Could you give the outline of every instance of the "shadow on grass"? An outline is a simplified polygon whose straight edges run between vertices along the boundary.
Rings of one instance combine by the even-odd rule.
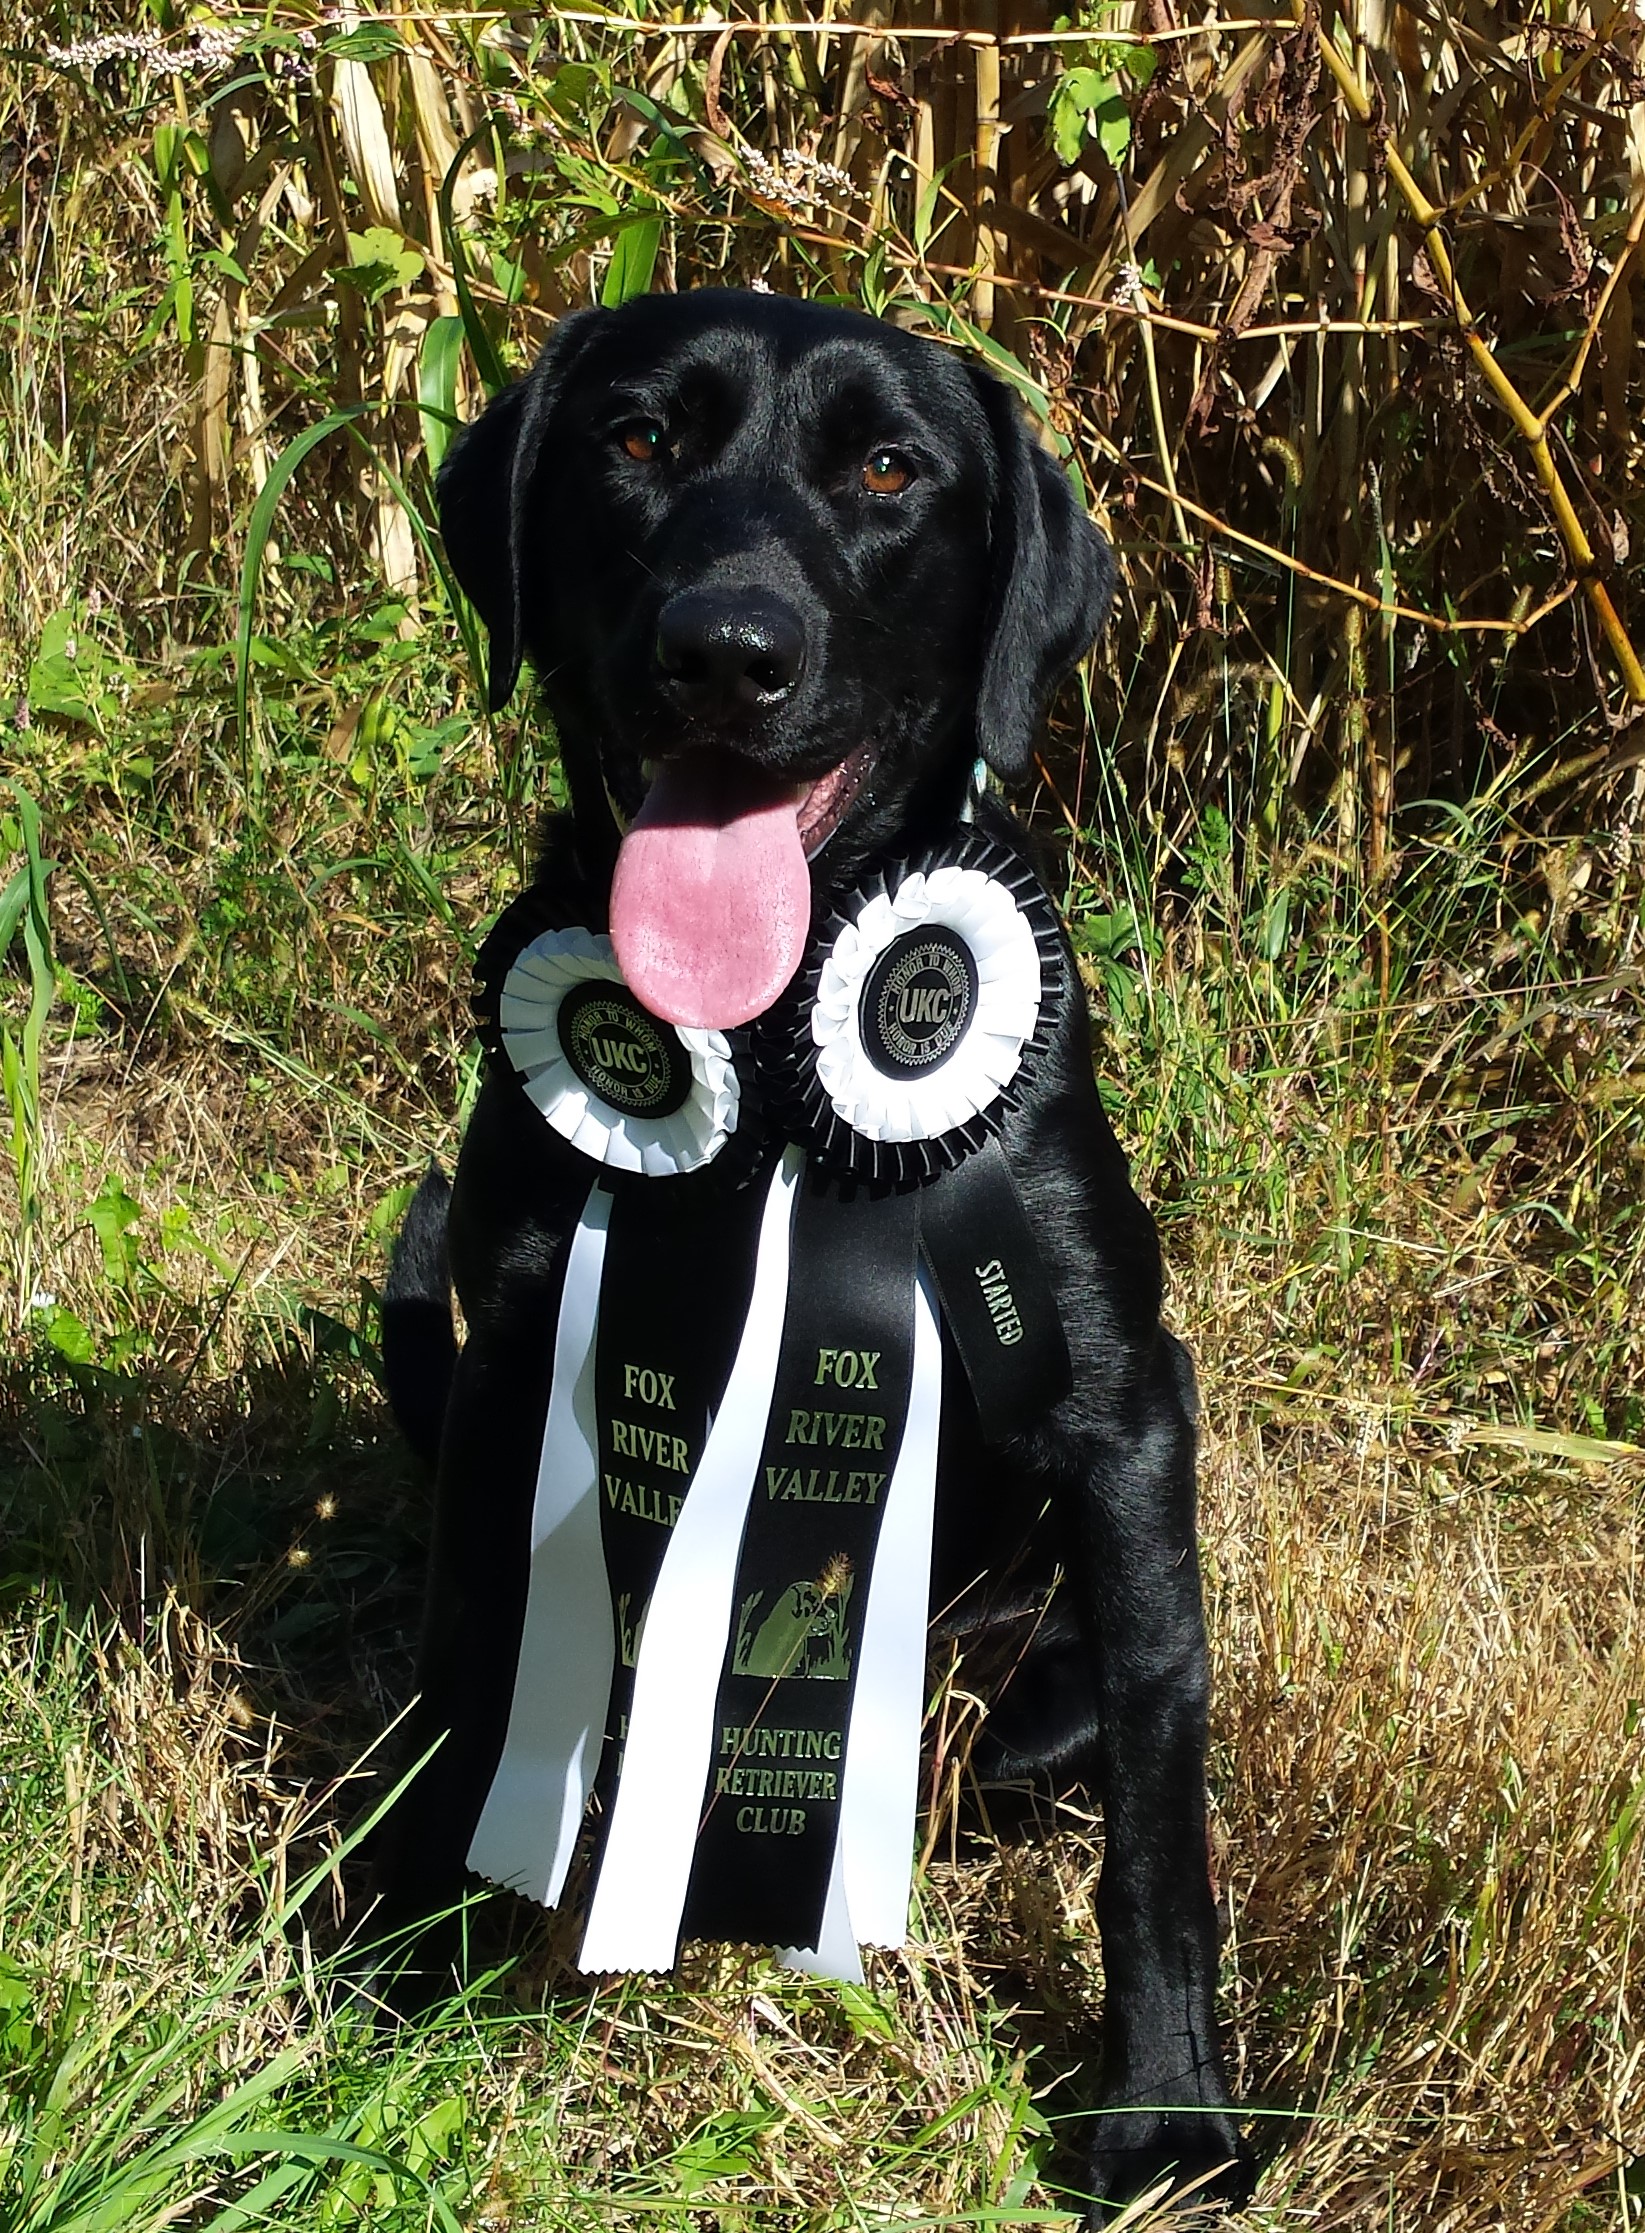
[[[347,1769],[403,1708],[412,1691],[431,1489],[399,1440],[358,1341],[337,1322],[318,1315],[237,1377],[199,1383],[146,1361],[129,1371],[67,1362],[43,1342],[0,1363],[0,1592],[13,1601],[38,1593],[142,1635],[170,1593],[211,1625],[241,1663],[252,1716],[277,1728],[289,1767],[323,1779]]]

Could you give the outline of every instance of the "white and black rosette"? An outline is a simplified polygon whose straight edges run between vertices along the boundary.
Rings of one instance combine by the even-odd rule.
[[[757,1032],[761,1083],[778,1123],[830,1171],[875,1182],[919,1183],[955,1166],[996,1132],[1042,1039],[1041,1021],[1062,965],[1057,919],[1039,881],[1015,853],[989,839],[968,835],[936,854],[889,867],[836,903],[797,980]]]
[[[555,1133],[610,1172],[661,1178],[685,1174],[712,1162],[737,1128],[740,1094],[730,1041],[720,1032],[676,1027],[650,1014],[626,986],[608,937],[580,926],[538,929],[523,942],[494,934],[481,957],[481,989],[476,1005],[482,1041],[517,1076],[526,1095]]]

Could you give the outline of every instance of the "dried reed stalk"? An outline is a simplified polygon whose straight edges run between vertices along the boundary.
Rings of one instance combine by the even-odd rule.
[[[1558,392],[1541,413],[1532,409],[1501,365],[1462,292],[1441,225],[1443,211],[1427,197],[1390,139],[1382,149],[1386,169],[1422,230],[1426,253],[1476,365],[1524,440],[1561,537],[1617,661],[1630,701],[1645,706],[1645,672],[1600,575],[1596,556],[1553,457],[1549,436],[1550,422],[1576,392],[1597,326],[1645,231],[1645,193],[1639,194],[1622,253],[1615,263],[1596,312]],[[1370,126],[1375,115],[1370,99],[1323,27],[1316,32],[1320,53],[1360,125]],[[1292,0],[1297,23],[1306,21],[1304,0]]]
[[[433,321],[461,313],[518,362],[563,310],[601,290],[622,226],[649,209],[661,222],[653,284],[746,280],[854,294],[960,337],[950,311],[1009,351],[1065,436],[1123,549],[1145,676],[1118,722],[1120,750],[1179,769],[1183,800],[1242,783],[1307,810],[1330,793],[1380,869],[1398,796],[1474,782],[1492,722],[1521,748],[1579,754],[1613,713],[1597,674],[1586,713],[1567,672],[1583,655],[1575,587],[1617,664],[1626,709],[1645,689],[1615,584],[1627,547],[1641,547],[1641,373],[1633,342],[1645,215],[1645,98],[1638,27],[1623,7],[1502,36],[1472,3],[1430,18],[1389,0],[1181,17],[1168,0],[1133,0],[1129,22],[1057,30],[1046,0],[890,0],[846,19],[762,9],[689,21],[562,9],[534,40],[487,10],[449,18],[390,4],[368,20],[398,35],[397,51],[318,53],[311,78],[245,84],[211,111],[213,162],[241,214],[231,234],[190,179],[181,188],[195,249],[226,253],[248,279],[197,272],[193,507],[174,543],[205,565],[229,511],[266,480],[273,447],[321,381],[334,402],[410,398]],[[1072,67],[1109,70],[1130,134],[1116,167],[1088,137],[1071,168],[1050,147],[1046,107]],[[317,471],[350,482],[352,522],[403,595],[426,563],[384,482],[331,452]],[[403,286],[363,285],[348,238],[373,228],[405,242],[421,267]],[[1276,678],[1256,711],[1217,702],[1204,685],[1223,668]],[[384,420],[385,463],[416,486],[420,425]],[[851,191],[784,168],[788,149],[849,171]],[[1537,522],[1552,517],[1569,573],[1549,564]],[[453,391],[472,399],[481,366],[470,354]],[[1155,62],[1147,87],[1123,59],[1145,49]]]

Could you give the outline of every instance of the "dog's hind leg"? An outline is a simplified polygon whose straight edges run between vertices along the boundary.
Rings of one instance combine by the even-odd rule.
[[[384,1946],[376,1979],[389,2004],[405,2012],[449,1988],[462,1939],[456,1909],[465,1889],[467,1854],[506,1733],[529,1571],[530,1524],[547,1396],[543,1360],[551,1351],[556,1297],[540,1294],[468,1340],[457,1359],[442,1455],[416,1701],[408,1717],[401,1758],[416,1771],[375,1834],[372,1871],[378,1904],[368,1930]]]
[[[447,1234],[451,1187],[440,1167],[432,1162],[415,1194],[394,1243],[382,1302],[382,1347],[385,1384],[394,1418],[412,1451],[432,1473],[437,1464],[444,1421],[457,1358]]]
[[[1207,1850],[1205,1782],[1208,1664],[1195,1540],[1192,1370],[1181,1347],[1164,1334],[1120,1416],[1079,1439],[1079,1479],[1068,1501],[1070,1581],[1094,1648],[1101,1719],[1101,1777],[1106,1849],[1097,1902],[1106,1984],[1103,2088],[1091,2159],[1096,2216],[1168,2177],[1195,2202],[1243,2200],[1251,2187],[1251,2159],[1231,2106],[1214,2024],[1218,1937]]]

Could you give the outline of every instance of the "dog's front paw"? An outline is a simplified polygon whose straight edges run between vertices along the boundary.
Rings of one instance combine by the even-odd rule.
[[[1210,2217],[1249,2200],[1255,2181],[1255,2159],[1230,2110],[1184,2106],[1179,2108],[1123,2108],[1102,2112],[1099,2137],[1090,2159],[1091,2228],[1108,2227],[1126,2204],[1156,2189],[1164,2189],[1159,2207],[1188,2221],[1196,2211]]]

